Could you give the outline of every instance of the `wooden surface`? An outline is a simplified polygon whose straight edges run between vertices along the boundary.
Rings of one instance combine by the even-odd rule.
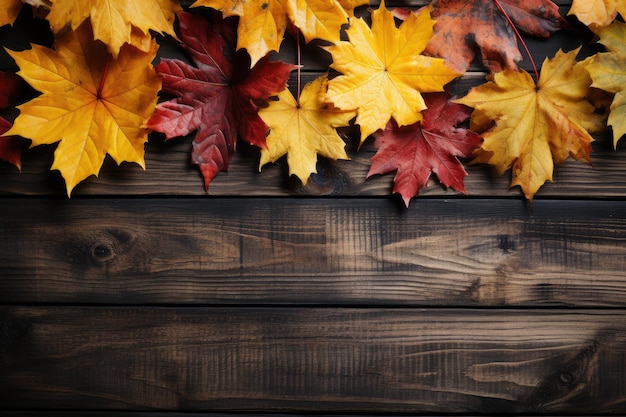
[[[509,176],[493,177],[485,166],[468,167],[467,197],[443,188],[433,179],[406,210],[397,196],[391,196],[392,175],[364,179],[374,150],[369,142],[357,151],[355,140],[348,140],[349,162],[320,161],[319,170],[306,187],[287,177],[283,161],[258,171],[258,151],[241,145],[228,172],[219,174],[206,194],[197,168],[189,164],[189,137],[165,143],[155,134],[146,148],[146,172],[128,163],[118,167],[108,159],[100,175],[78,186],[71,200],[64,197],[65,187],[57,172],[49,172],[53,148],[35,148],[25,153],[22,172],[0,163],[0,414],[10,416],[232,416],[238,412],[250,416],[359,415],[583,415],[626,414],[626,149],[613,150],[607,133],[598,135],[592,151],[592,166],[570,161],[556,168],[554,181],[541,188],[531,209],[517,189],[508,189]],[[531,40],[530,46],[538,61],[562,47],[567,50],[583,43],[589,54],[588,32],[560,33],[548,41]],[[451,88],[459,96],[485,78],[476,65]],[[305,79],[312,79],[323,67],[324,57],[310,47],[305,55]],[[282,56],[293,59],[289,44]]]

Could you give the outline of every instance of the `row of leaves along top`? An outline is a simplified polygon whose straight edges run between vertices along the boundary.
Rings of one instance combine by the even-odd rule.
[[[59,170],[65,180],[68,196],[79,182],[98,173],[107,153],[118,163],[129,161],[144,166],[144,145],[151,130],[165,133],[166,139],[193,134],[192,161],[200,167],[207,188],[219,171],[226,170],[239,138],[261,148],[259,168],[286,155],[290,173],[305,183],[315,170],[318,156],[346,160],[345,144],[335,129],[352,123],[360,128],[360,144],[372,136],[376,150],[368,176],[395,172],[393,192],[399,193],[407,206],[434,172],[442,184],[464,193],[465,170],[459,158],[492,165],[500,174],[512,168],[512,186],[519,185],[529,202],[545,181],[551,180],[554,166],[569,157],[589,162],[593,132],[612,125],[615,144],[626,132],[626,26],[618,15],[626,16],[625,0],[574,0],[569,13],[593,30],[606,51],[577,62],[577,51],[559,52],[531,74],[519,69],[521,33],[544,38],[569,25],[551,0],[436,0],[418,10],[388,9],[382,3],[364,19],[353,14],[364,0],[198,0],[183,7],[175,0],[0,0],[0,25],[11,25],[23,7],[32,7],[35,18],[48,20],[55,44],[35,45],[25,51],[8,51],[20,70],[1,75],[0,106],[9,107],[21,78],[41,94],[18,106],[19,114],[12,123],[2,119],[1,157],[19,166],[22,137],[30,140],[31,146],[58,143],[51,169]],[[292,95],[286,84],[291,72],[301,67],[270,59],[271,53],[279,50],[286,31],[306,41],[320,39],[333,60],[329,71]],[[452,99],[445,92],[445,85],[463,74],[474,58],[477,50],[490,74],[485,83],[471,89],[465,97]],[[191,60],[163,59],[153,68],[160,36],[176,38]],[[591,100],[593,87],[605,91],[607,99]]]

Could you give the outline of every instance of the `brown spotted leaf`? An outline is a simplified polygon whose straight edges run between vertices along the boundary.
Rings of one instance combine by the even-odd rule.
[[[496,0],[433,0],[431,15],[437,22],[434,28],[435,35],[430,41],[425,52],[429,54],[447,59],[452,67],[460,71],[466,71],[474,58],[477,49],[480,53],[484,64],[492,73],[506,69],[518,69],[517,64],[522,58],[513,29],[500,9]],[[498,0],[502,8],[520,32],[534,37],[547,38],[556,31],[568,25],[560,15],[558,8],[551,0]]]

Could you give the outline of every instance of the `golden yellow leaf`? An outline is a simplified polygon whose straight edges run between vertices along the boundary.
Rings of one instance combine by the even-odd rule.
[[[568,13],[570,15],[574,15],[583,23],[588,26],[595,25],[602,26],[606,26],[615,20],[617,13],[621,14],[623,18],[626,18],[626,1],[622,0],[573,0],[571,7]]]
[[[349,41],[343,41],[328,48],[333,58],[332,67],[343,74],[329,81],[327,98],[337,107],[343,109],[356,109],[358,113],[356,122],[361,127],[361,142],[378,129],[383,129],[392,116],[400,126],[415,124],[422,119],[421,111],[426,108],[421,92],[441,92],[446,84],[461,74],[449,68],[443,59],[420,55],[433,35],[434,21],[430,18],[428,9],[424,8],[418,13],[412,13],[397,29],[394,19],[394,15],[382,5],[373,12],[371,29],[362,19],[354,19],[347,31]]]
[[[32,146],[59,142],[55,152],[52,168],[60,171],[66,182],[68,196],[76,184],[91,175],[97,175],[107,153],[119,164],[123,161],[135,162],[144,168],[144,145],[147,140],[147,131],[140,126],[153,113],[161,83],[151,64],[156,54],[157,46],[153,40],[149,53],[145,53],[127,45],[121,48],[118,58],[114,60],[102,43],[95,41],[89,25],[85,23],[75,31],[69,31],[54,43],[55,50],[34,44],[31,50],[20,52],[8,51],[20,68],[18,75],[43,94],[18,107],[20,113],[7,135],[18,135],[32,140]]]
[[[613,127],[614,147],[626,133],[626,24],[616,21],[610,25],[597,30],[601,43],[605,45],[609,52],[596,54],[585,61],[586,67],[593,81],[592,86],[614,94],[607,123]]]
[[[299,104],[288,89],[283,90],[278,96],[278,100],[271,102],[267,108],[263,108],[259,111],[259,115],[270,128],[270,132],[267,138],[267,149],[262,149],[259,168],[270,162],[274,162],[287,153],[290,175],[296,175],[305,185],[311,173],[316,173],[317,154],[328,158],[337,159],[348,159],[344,149],[345,144],[336,132],[335,128],[347,125],[356,114],[352,111],[342,111],[325,102],[324,97],[327,87],[328,80],[324,74],[302,88]]]
[[[495,121],[495,125],[483,133],[484,141],[473,163],[486,163],[494,166],[500,175],[512,166],[511,187],[519,185],[527,199],[532,202],[534,195],[545,182],[552,179],[554,164],[565,161],[569,156],[577,160],[589,162],[592,138],[587,130],[601,125],[601,117],[594,113],[595,108],[585,99],[591,80],[583,65],[575,62],[576,50],[568,53],[558,52],[554,58],[545,60],[537,85],[527,72],[507,70],[493,75],[493,80],[471,89],[467,95],[456,102],[475,108],[473,117],[478,117],[481,124],[485,117]]]
[[[149,30],[153,30],[160,33],[175,36],[173,25],[176,12],[181,9],[179,2],[175,0],[53,0],[51,9],[47,18],[54,32],[58,33],[68,26],[74,30],[86,20],[90,18],[93,29],[94,38],[100,40],[106,44],[115,58],[123,44],[128,43],[146,52],[150,50],[151,38]]]
[[[366,5],[370,4],[369,0],[338,0],[350,18],[354,18],[354,9],[360,6]]]
[[[289,20],[299,28],[307,42],[313,39],[322,39],[334,43],[340,40],[341,25],[348,23],[348,15],[339,0],[196,0],[191,7],[210,7],[223,13],[224,16],[239,16],[237,49],[245,48],[251,56],[251,66],[271,51],[278,51]]]
[[[22,0],[0,0],[0,27],[9,24],[13,24],[15,20],[20,12],[22,8],[23,4]]]

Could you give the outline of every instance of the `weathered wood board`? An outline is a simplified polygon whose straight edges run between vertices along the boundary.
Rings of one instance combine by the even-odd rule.
[[[6,407],[112,408],[117,409],[154,408],[171,409],[288,411],[292,409],[327,412],[404,412],[417,413],[460,412],[625,412],[626,398],[623,394],[626,375],[618,370],[626,361],[626,316],[624,311],[568,310],[550,312],[475,310],[288,308],[244,308],[16,307],[3,309],[3,362],[8,364],[0,379],[0,399]]]

